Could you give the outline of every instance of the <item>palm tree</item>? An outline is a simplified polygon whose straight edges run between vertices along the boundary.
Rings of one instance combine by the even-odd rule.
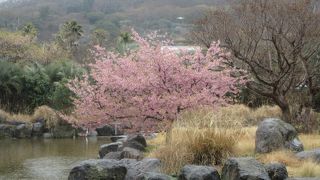
[[[22,30],[22,35],[25,36],[29,36],[31,41],[35,39],[38,33],[38,31],[36,27],[31,23],[27,23],[29,24],[25,24],[22,29],[21,32]]]
[[[75,21],[68,21],[64,23],[62,27],[61,27],[57,37],[59,44],[71,51],[74,50],[75,47],[77,47],[78,40],[83,36],[83,30],[81,25],[80,25]]]
[[[105,42],[109,35],[107,31],[103,29],[98,29],[100,28],[96,29],[92,32],[92,40],[94,44],[99,44],[97,45],[102,46]]]
[[[131,34],[128,32],[124,32],[120,34],[119,39],[119,43],[120,47],[118,47],[118,51],[122,53],[128,52],[126,51],[128,50],[127,46],[131,41],[132,43]]]
[[[129,32],[124,32],[120,34],[120,42],[124,43],[125,44],[129,43],[130,41],[131,43],[131,36]]]

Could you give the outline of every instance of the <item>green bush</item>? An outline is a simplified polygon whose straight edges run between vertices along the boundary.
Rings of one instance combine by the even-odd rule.
[[[35,63],[24,65],[16,64],[9,62],[0,61],[0,106],[7,111],[16,113],[20,112],[27,113],[32,113],[35,108],[39,106],[46,105],[57,110],[61,110],[68,112],[72,107],[72,100],[73,94],[66,86],[69,80],[81,75],[84,70],[80,67],[71,61],[64,60],[60,61],[54,62],[45,66]]]

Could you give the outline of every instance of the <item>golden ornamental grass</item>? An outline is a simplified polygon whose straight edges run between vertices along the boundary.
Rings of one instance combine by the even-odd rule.
[[[177,174],[184,165],[189,164],[202,164],[216,166],[220,170],[224,160],[230,156],[242,157],[245,156],[253,156],[263,163],[280,162],[286,165],[290,176],[301,177],[320,177],[320,166],[311,161],[301,161],[296,158],[292,152],[286,151],[278,151],[267,154],[255,154],[255,135],[258,123],[265,118],[270,117],[281,117],[281,112],[278,107],[266,106],[256,109],[251,109],[243,105],[231,105],[233,106],[224,107],[214,111],[207,108],[201,108],[196,110],[183,113],[173,124],[171,130],[167,132],[159,133],[155,139],[148,141],[148,143],[157,147],[147,156],[159,158],[162,162],[162,171],[169,174]],[[314,134],[305,135],[303,133],[300,137],[306,149],[313,149],[320,146],[320,135]]]
[[[2,110],[0,110],[0,121],[17,121],[29,123],[35,122],[37,120],[41,119],[45,121],[46,127],[50,129],[51,128],[56,126],[61,120],[61,118],[57,112],[51,108],[47,106],[41,106],[37,108],[36,107],[34,114],[30,115],[26,114],[11,114],[6,112]]]

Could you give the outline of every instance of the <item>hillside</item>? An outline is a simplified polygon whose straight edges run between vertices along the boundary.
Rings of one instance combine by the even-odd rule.
[[[181,39],[182,35],[187,31],[190,26],[189,24],[196,18],[200,16],[201,12],[218,5],[223,5],[225,0],[120,0],[31,0],[9,0],[0,4],[0,28],[15,30],[19,29],[23,24],[31,22],[39,29],[39,40],[50,40],[58,30],[60,25],[67,20],[77,20],[84,28],[86,36],[95,28],[101,28],[107,30],[110,35],[110,41],[118,36],[119,32],[127,30],[132,27],[142,33],[151,30],[159,30],[167,32],[175,37],[175,39]]]

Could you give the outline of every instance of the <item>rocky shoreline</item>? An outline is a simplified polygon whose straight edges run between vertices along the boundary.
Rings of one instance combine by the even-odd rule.
[[[117,137],[115,142],[101,146],[99,152],[99,159],[93,159],[84,161],[80,164],[72,169],[68,178],[70,180],[93,180],[97,179],[118,180],[169,180],[173,179],[184,180],[261,180],[319,180],[319,178],[289,178],[287,170],[285,165],[280,163],[263,164],[259,162],[253,157],[236,157],[227,159],[223,166],[221,174],[219,174],[218,169],[212,166],[187,165],[183,167],[177,176],[172,176],[161,173],[161,162],[159,159],[149,158],[143,158],[143,153],[147,146],[145,138],[142,135],[138,134],[137,135],[123,136]],[[316,159],[315,152],[304,151],[296,154],[301,157],[300,153],[313,155]],[[319,158],[320,154],[319,152],[317,158]]]
[[[222,171],[218,171],[218,168],[211,166],[202,166],[190,164],[183,167],[178,175],[168,175],[161,172],[162,165],[160,159],[149,158],[145,158],[144,155],[148,147],[146,139],[142,134],[123,135],[120,129],[115,130],[112,126],[106,125],[86,133],[87,136],[109,136],[113,143],[101,145],[98,153],[98,158],[84,161],[73,168],[69,174],[68,180],[94,180],[98,179],[115,180],[169,180],[173,179],[184,180],[279,180],[319,180],[319,178],[292,178],[288,177],[288,172],[285,165],[280,163],[263,164],[252,157],[231,157],[226,160],[222,166]],[[286,149],[295,153],[297,158],[301,160],[312,159],[315,163],[320,163],[320,149],[304,151],[303,145],[299,140],[297,131],[289,124],[279,119],[268,118],[261,122],[256,132],[256,153],[269,153],[281,149]],[[18,138],[18,139],[39,137],[42,138],[69,138],[83,134],[85,130],[74,128],[72,125],[65,122],[60,122],[50,129],[49,129],[44,121],[40,120],[32,123],[18,122],[2,122],[0,125],[0,138]]]
[[[60,121],[53,126],[47,124],[45,120],[40,119],[34,122],[12,121],[6,121],[0,123],[0,138],[14,138],[18,139],[41,138],[71,138],[79,136],[112,136],[121,135],[124,133],[119,129],[115,130],[112,126],[107,125],[99,127],[94,130],[88,132],[86,129],[78,128],[75,127],[71,124],[66,121]]]
[[[212,166],[186,165],[181,169],[179,174],[172,176],[161,173],[161,161],[157,159],[144,158],[143,155],[147,147],[146,139],[140,134],[135,135],[114,137],[113,143],[102,145],[99,151],[99,159],[93,159],[85,161],[72,169],[68,178],[70,180],[93,180],[97,179],[116,180],[169,180],[173,179],[184,180],[319,180],[319,178],[296,178],[288,177],[288,172],[285,164],[277,163],[263,164],[252,157],[232,157],[226,160],[222,167],[221,173],[219,173],[217,168]],[[256,141],[256,153],[265,153],[284,148],[296,152],[296,156],[301,159],[306,159],[311,158],[319,163],[320,155],[320,149],[309,151],[303,151],[303,145],[298,139],[296,130],[290,125],[278,119],[265,119],[258,127]]]

